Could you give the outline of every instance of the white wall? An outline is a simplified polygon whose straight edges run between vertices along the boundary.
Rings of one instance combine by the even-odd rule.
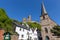
[[[18,28],[16,25],[16,30],[15,31],[19,34],[19,38],[17,39],[22,39],[27,40],[29,35],[29,39],[31,37],[32,40],[34,40],[34,38],[37,38],[38,39],[36,28],[33,33],[32,29],[28,30],[21,28],[21,31],[19,26]],[[28,32],[29,34],[30,35],[27,34]],[[21,36],[24,35],[24,37]]]

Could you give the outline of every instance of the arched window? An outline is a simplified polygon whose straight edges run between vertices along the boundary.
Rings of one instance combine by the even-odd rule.
[[[43,19],[45,19],[45,15],[43,15]]]
[[[49,38],[50,37],[46,36],[45,40],[49,40]]]
[[[46,28],[45,27],[45,32],[48,33],[48,29]]]

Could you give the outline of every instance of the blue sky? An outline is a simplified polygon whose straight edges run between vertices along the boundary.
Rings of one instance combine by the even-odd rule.
[[[6,9],[5,10],[7,14],[10,18],[15,19],[19,21],[22,21],[22,18],[25,18],[23,17],[27,18],[29,14],[30,15],[32,16],[32,20],[36,21],[40,21],[39,15],[40,17],[41,13],[41,4],[42,0],[0,0],[0,8]],[[54,20],[55,22],[56,20],[56,23],[60,25],[60,0],[44,0],[44,4],[49,16],[50,16],[50,18]]]

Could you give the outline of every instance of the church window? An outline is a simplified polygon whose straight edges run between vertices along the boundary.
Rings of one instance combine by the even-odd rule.
[[[48,29],[46,28],[45,27],[45,32],[48,33]]]
[[[43,19],[45,19],[45,15],[43,15]]]
[[[49,40],[49,38],[50,37],[46,36],[45,40]]]

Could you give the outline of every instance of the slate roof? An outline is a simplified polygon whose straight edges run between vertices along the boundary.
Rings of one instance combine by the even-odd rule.
[[[24,29],[29,30],[31,29],[26,26],[19,24],[15,22],[12,23],[15,25],[16,25],[15,28],[16,26]]]

